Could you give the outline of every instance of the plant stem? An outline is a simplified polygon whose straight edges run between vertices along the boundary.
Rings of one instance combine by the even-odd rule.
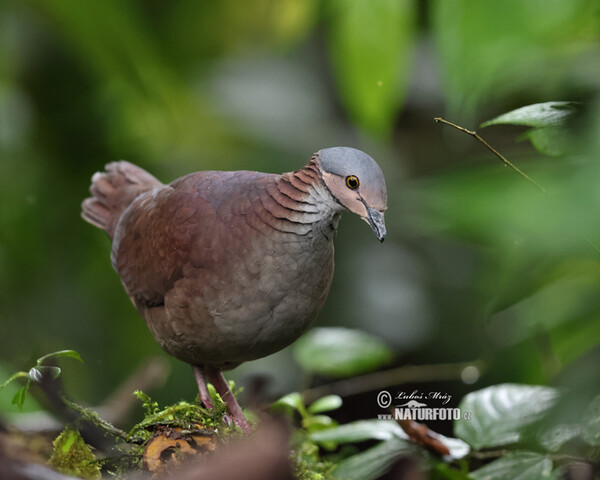
[[[121,439],[127,442],[131,441],[126,432],[119,429],[110,423],[104,420],[98,416],[97,412],[89,408],[84,407],[67,399],[64,395],[60,395],[61,399],[68,408],[79,414],[81,418],[91,423],[106,433]]]
[[[516,172],[533,184],[545,194],[548,194],[547,190],[540,184],[526,174],[490,145],[476,132],[472,131],[439,117],[435,117],[434,120],[436,123],[440,123],[448,125],[472,136],[478,140],[495,155],[502,160],[503,163],[511,168]]]
[[[463,127],[446,120],[440,117],[435,117],[433,121],[447,125],[472,136],[478,140],[495,155],[502,160],[505,165],[511,167],[516,172],[537,187],[540,191],[546,195],[548,195],[548,191],[540,184],[530,177],[485,141],[477,132],[469,130]],[[591,239],[586,236],[584,238],[596,252],[600,253],[600,247],[594,243]]]

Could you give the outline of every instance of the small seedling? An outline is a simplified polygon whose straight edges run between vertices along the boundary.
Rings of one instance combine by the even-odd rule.
[[[62,350],[47,354],[37,359],[36,363],[28,372],[20,371],[13,374],[10,378],[0,385],[0,391],[10,383],[20,378],[26,379],[25,385],[20,388],[12,398],[12,404],[17,405],[22,412],[23,405],[32,382],[39,383],[44,378],[50,378],[54,380],[60,376],[62,370],[57,366],[48,366],[43,364],[48,360],[61,357],[67,357],[74,358],[83,363],[83,361],[79,353],[74,350]]]

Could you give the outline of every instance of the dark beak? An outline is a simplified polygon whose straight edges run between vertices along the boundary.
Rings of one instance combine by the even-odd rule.
[[[373,208],[367,207],[368,217],[368,222],[375,234],[377,238],[380,242],[384,241],[386,234],[386,228],[383,213]]]

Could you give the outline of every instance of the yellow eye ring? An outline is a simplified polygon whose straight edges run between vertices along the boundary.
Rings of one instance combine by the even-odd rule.
[[[346,184],[350,189],[354,190],[358,188],[359,186],[359,180],[356,176],[352,175],[346,177]]]

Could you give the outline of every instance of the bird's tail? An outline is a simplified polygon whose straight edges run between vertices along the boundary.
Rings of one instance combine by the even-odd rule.
[[[104,172],[98,172],[93,175],[90,190],[92,197],[85,199],[82,204],[82,217],[88,222],[106,231],[108,235],[112,238],[119,219],[126,208],[137,196],[146,191],[162,185],[158,180],[142,168],[125,161],[120,161],[107,164]]]

